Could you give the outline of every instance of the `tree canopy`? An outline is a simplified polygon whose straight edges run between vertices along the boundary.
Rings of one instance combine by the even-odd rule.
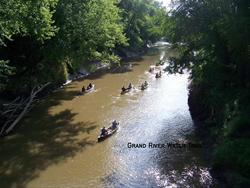
[[[2,0],[0,3],[0,69],[0,92],[5,91],[15,93],[24,92],[30,90],[33,86],[50,81],[55,84],[59,84],[66,80],[69,71],[76,71],[82,65],[89,67],[92,63],[99,62],[108,64],[119,62],[119,58],[115,52],[117,47],[122,48],[142,48],[148,41],[159,39],[163,34],[161,31],[162,19],[165,15],[164,9],[153,0],[141,1],[143,0],[130,0],[126,1],[110,0],[74,0],[70,1],[64,0]]]
[[[163,30],[163,26],[165,22],[166,18],[166,10],[162,7],[160,5],[157,1],[147,0],[120,0],[119,7],[123,10],[122,15],[123,19],[123,23],[125,26],[125,33],[129,40],[130,47],[140,48],[146,45],[148,41],[154,42],[160,38],[164,36]]]

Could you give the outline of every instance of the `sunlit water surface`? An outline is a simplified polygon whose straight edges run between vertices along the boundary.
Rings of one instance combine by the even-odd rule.
[[[99,187],[126,187],[130,188],[161,187],[213,187],[213,181],[206,165],[202,160],[202,149],[147,148],[128,148],[128,143],[158,143],[165,144],[169,142],[183,143],[188,142],[196,142],[193,124],[187,103],[188,95],[188,73],[172,75],[164,73],[161,79],[156,79],[153,74],[148,72],[149,67],[165,55],[172,54],[166,48],[159,48],[156,53],[151,53],[140,60],[131,62],[134,70],[123,73],[99,73],[84,80],[71,83],[64,90],[56,92],[31,111],[18,130],[18,134],[11,136],[5,140],[1,149],[1,161],[4,161],[0,169],[0,187],[56,188]],[[103,126],[108,126],[113,119],[120,121],[120,128],[116,134],[101,143],[96,142],[99,129]],[[83,96],[78,96],[78,91],[89,82],[93,82],[96,90]],[[136,88],[130,93],[120,96],[120,89],[123,85],[127,85],[131,82]],[[149,88],[144,91],[139,90],[137,86],[146,80],[149,82]],[[159,70],[164,68],[158,66]]]

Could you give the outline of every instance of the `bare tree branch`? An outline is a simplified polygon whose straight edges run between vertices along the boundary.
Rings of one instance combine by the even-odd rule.
[[[4,104],[4,107],[6,107],[6,110],[0,114],[6,116],[7,114],[11,114],[9,115],[8,115],[7,119],[1,129],[0,134],[0,135],[7,134],[13,129],[24,116],[29,110],[29,109],[34,101],[38,101],[35,98],[38,93],[42,91],[45,87],[49,85],[51,83],[47,83],[39,87],[34,87],[31,91],[30,95],[28,98],[24,98],[18,97],[10,103],[8,104]]]

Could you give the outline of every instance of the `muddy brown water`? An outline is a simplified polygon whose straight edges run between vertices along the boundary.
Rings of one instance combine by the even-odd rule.
[[[153,64],[165,54],[172,54],[167,48],[159,48],[137,61],[131,61],[133,70],[122,73],[114,73],[98,74],[87,79],[73,82],[64,89],[54,93],[34,108],[21,123],[15,134],[1,140],[0,188],[6,188],[10,187],[17,188],[50,188],[115,187],[141,188],[148,187],[213,187],[213,181],[206,164],[202,159],[202,148],[148,148],[148,142],[158,144],[197,142],[194,133],[194,128],[187,104],[188,92],[188,74],[169,75],[165,72],[160,79],[155,79],[154,74],[148,73],[149,66]],[[108,126],[113,119],[119,120],[120,124],[118,132],[103,142],[97,144],[97,136],[102,126]],[[95,91],[82,96],[77,95],[82,86],[90,82],[95,83]],[[126,95],[120,95],[120,88],[129,84],[130,82],[134,85],[134,89]],[[137,86],[146,80],[149,82],[149,87],[144,91],[139,90]],[[136,144],[146,144],[147,148],[128,148],[128,142]]]

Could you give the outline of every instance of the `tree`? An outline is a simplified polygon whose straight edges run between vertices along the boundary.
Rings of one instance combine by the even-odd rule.
[[[155,42],[155,41],[160,39],[163,35],[162,28],[163,30],[163,25],[165,20],[166,12],[164,8],[160,6],[160,4],[153,0],[120,0],[119,7],[123,10],[122,14],[123,18],[123,23],[125,26],[125,34],[129,39],[129,43],[131,48],[141,48],[145,46],[149,41]]]
[[[83,62],[99,61],[104,62],[111,62],[109,61],[117,62],[118,58],[112,53],[112,49],[114,49],[117,44],[125,45],[127,40],[123,33],[123,28],[120,24],[120,10],[117,8],[115,0],[98,0],[86,1],[76,0],[72,1],[60,0],[55,16],[56,23],[60,29],[58,34],[54,41],[52,41],[58,51],[62,52],[63,57],[67,57],[73,60],[73,66],[76,66]]]
[[[43,41],[50,38],[56,34],[57,28],[53,24],[54,22],[52,18],[53,17],[54,9],[57,4],[57,0],[2,0],[0,4],[0,44],[3,45],[6,40],[11,40],[12,36],[20,35],[21,36],[30,36],[34,37],[34,39],[38,40]]]
[[[39,50],[38,46],[40,46],[47,40],[51,39],[56,33],[58,29],[54,24],[53,15],[55,8],[57,4],[57,0],[2,0],[0,4],[0,59],[1,63],[0,70],[1,84],[0,91],[4,90],[8,86],[15,90],[12,86],[13,81],[12,77],[17,77],[14,82],[21,83],[16,80],[20,80],[20,75],[23,71],[27,65],[23,62],[27,63],[35,60],[33,57],[38,55],[30,51],[26,53],[24,46],[32,47],[36,46],[35,50]],[[27,58],[27,56],[33,56],[31,58]],[[37,63],[32,62],[35,66]],[[31,63],[29,66],[33,67]],[[13,70],[15,69],[15,75]],[[11,46],[9,49],[9,45]],[[28,54],[32,53],[32,55]]]

